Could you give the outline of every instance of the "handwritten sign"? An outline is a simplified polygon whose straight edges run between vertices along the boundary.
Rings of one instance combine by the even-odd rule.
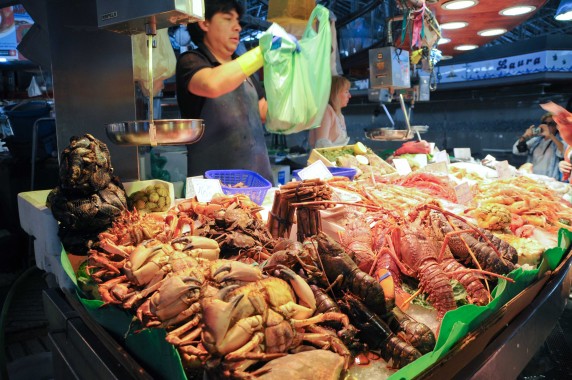
[[[469,148],[454,148],[454,157],[458,159],[464,160],[465,159],[471,159],[471,149]]]
[[[205,179],[201,177],[191,177],[187,178],[186,191],[186,198],[191,198],[196,196],[199,202],[208,202],[212,199],[215,194],[222,194],[223,192],[221,185],[220,180],[216,179]]]
[[[505,161],[496,162],[495,166],[497,171],[498,178],[501,179],[505,179],[510,178],[514,175],[509,165],[507,160],[503,160]]]
[[[333,176],[326,166],[322,161],[318,160],[310,165],[303,169],[298,172],[298,176],[303,180],[314,179],[328,179],[333,177]]]
[[[460,204],[467,204],[473,199],[473,195],[467,182],[462,182],[462,183],[458,185],[454,188],[457,198],[457,202]]]
[[[424,172],[437,173],[443,173],[448,174],[449,170],[448,169],[448,165],[446,161],[442,161],[440,162],[432,163],[425,166],[423,169]]]
[[[409,163],[406,159],[402,159],[396,158],[392,160],[398,174],[402,175],[406,175],[412,172],[412,170]]]
[[[447,152],[448,151],[443,150],[442,151],[436,152],[433,156],[433,160],[435,163],[444,162],[448,164],[450,163],[449,156]]]

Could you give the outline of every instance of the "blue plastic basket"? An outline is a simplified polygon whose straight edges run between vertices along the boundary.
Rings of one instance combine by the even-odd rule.
[[[260,205],[262,204],[267,192],[272,186],[272,184],[262,176],[255,172],[247,170],[211,170],[205,172],[205,177],[209,179],[219,179],[222,184],[222,189],[224,193],[228,195],[239,194],[244,194],[249,196],[251,200]],[[228,187],[237,184],[241,182],[247,187]]]
[[[356,169],[345,167],[328,167],[328,169],[333,176],[343,176],[347,177],[351,180],[353,180],[357,172]],[[297,169],[299,170],[294,170],[292,173],[292,177],[297,180],[301,180],[301,179],[298,175],[298,174],[302,169]]]

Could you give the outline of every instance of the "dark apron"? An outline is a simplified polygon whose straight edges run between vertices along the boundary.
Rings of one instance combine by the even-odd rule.
[[[206,170],[243,169],[251,170],[256,172],[272,182],[272,173],[258,107],[258,94],[250,79],[233,91],[217,98],[206,98],[201,113],[201,117],[204,121],[205,125],[204,135],[197,143],[188,145],[188,176],[202,175]]]

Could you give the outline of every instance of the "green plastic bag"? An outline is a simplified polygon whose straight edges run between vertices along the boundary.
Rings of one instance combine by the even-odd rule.
[[[268,105],[266,128],[269,132],[281,134],[290,134],[318,127],[321,121],[328,102],[331,83],[330,57],[332,43],[328,9],[318,4],[313,10],[302,37],[298,42],[300,48],[298,52],[295,42],[283,37],[279,48],[273,47],[273,37],[287,34],[278,24],[274,24],[260,37],[260,46],[263,53],[264,65],[264,83]],[[312,26],[315,20],[318,22],[318,32],[314,30]]]

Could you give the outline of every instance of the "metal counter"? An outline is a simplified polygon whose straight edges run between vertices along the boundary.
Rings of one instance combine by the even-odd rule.
[[[80,303],[71,294],[65,295],[66,290],[52,289],[46,289],[43,294],[44,307],[49,326],[48,337],[52,355],[54,379],[79,379],[83,380],[92,379],[124,380],[131,379],[154,379],[151,375],[142,367],[111,337],[107,331],[90,317]]]

